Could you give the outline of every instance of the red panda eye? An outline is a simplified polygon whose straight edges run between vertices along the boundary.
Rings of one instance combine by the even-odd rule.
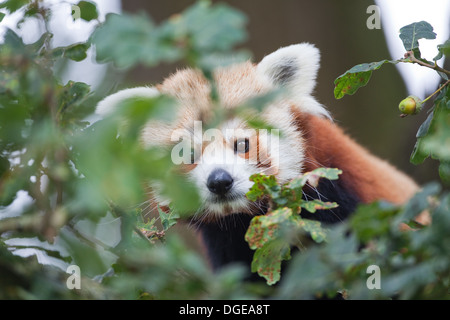
[[[235,153],[247,153],[249,150],[249,141],[246,137],[245,139],[239,139],[235,141],[234,148]]]
[[[191,148],[190,155],[191,160],[190,164],[192,164],[196,163],[199,158],[200,155],[196,153],[200,152],[194,148]]]

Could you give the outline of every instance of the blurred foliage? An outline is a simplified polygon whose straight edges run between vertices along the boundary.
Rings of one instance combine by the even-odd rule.
[[[61,83],[53,71],[53,66],[62,59],[83,60],[90,46],[95,47],[98,62],[111,62],[126,69],[141,63],[152,66],[162,62],[178,60],[200,68],[209,79],[218,61],[229,63],[248,56],[247,52],[233,49],[246,38],[245,15],[227,5],[199,1],[185,11],[158,25],[144,14],[107,15],[105,22],[100,22],[87,42],[56,48],[51,45],[52,34],[47,30],[35,43],[25,44],[19,35],[8,29],[0,50],[0,298],[43,299],[219,299],[272,297],[277,298],[306,298],[346,291],[349,298],[447,298],[449,281],[449,195],[441,192],[438,184],[431,184],[402,208],[380,203],[363,206],[349,221],[329,230],[323,236],[320,225],[301,224],[300,232],[318,236],[313,243],[293,257],[278,286],[272,287],[242,281],[247,275],[244,266],[233,265],[213,274],[200,255],[187,247],[184,241],[169,231],[179,218],[199,205],[195,189],[176,171],[166,150],[143,148],[138,139],[140,128],[150,119],[171,120],[174,102],[168,97],[131,101],[101,121],[86,120],[93,114],[98,97],[87,84],[79,82]],[[421,128],[420,152],[442,160],[442,177],[448,179],[450,158],[440,145],[447,142],[449,99],[447,88],[440,92],[435,109],[426,129]],[[279,216],[299,224],[298,209],[313,210],[332,204],[298,202],[294,205],[282,186],[273,185],[268,195],[278,201]],[[26,20],[31,17],[43,20],[46,27],[52,10],[39,1],[7,0],[0,5],[9,14],[22,9]],[[147,185],[156,182],[173,202],[169,212],[158,209],[157,215],[148,220],[143,218],[140,206],[148,204]],[[285,249],[286,233],[279,232],[267,251],[259,251],[262,267],[275,262],[266,252],[275,252],[285,259],[291,254],[278,248],[280,242]],[[369,264],[378,264],[383,272],[381,290],[368,290],[365,284]],[[68,289],[65,283],[68,279],[67,266],[76,264],[81,269],[81,289]],[[1,218],[20,193],[24,191],[31,200],[13,217]],[[81,19],[88,21],[99,19],[96,5],[88,1],[80,1]],[[435,221],[430,226],[420,226],[411,219],[427,208]],[[305,181],[300,177],[285,187],[300,192]],[[256,220],[248,232],[265,232],[262,220]],[[402,232],[397,228],[402,221],[416,228],[416,232]],[[442,44],[438,56],[448,54],[448,45]],[[272,222],[276,213],[259,218]],[[24,248],[40,254],[19,254]],[[36,258],[43,255],[47,258],[45,264]],[[257,185],[272,183],[261,178]]]

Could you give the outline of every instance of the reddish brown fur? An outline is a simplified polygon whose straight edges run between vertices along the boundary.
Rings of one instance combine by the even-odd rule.
[[[396,204],[401,204],[407,201],[418,189],[417,184],[411,179],[386,162],[372,155],[348,136],[344,134],[343,130],[327,119],[321,118],[307,114],[302,113],[293,108],[296,118],[297,125],[302,132],[305,140],[306,154],[305,171],[309,171],[321,166],[330,167],[337,167],[343,171],[341,178],[345,184],[350,186],[361,200],[365,203],[369,203],[378,200],[384,200]]]

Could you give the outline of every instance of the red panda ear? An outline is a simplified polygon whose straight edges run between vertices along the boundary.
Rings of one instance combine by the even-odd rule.
[[[298,106],[301,111],[316,115],[322,116],[332,119],[328,112],[312,95],[313,90],[316,84],[316,78],[319,67],[320,57],[320,52],[314,45],[307,43],[301,43],[281,48],[265,57],[256,67],[258,75],[269,87],[277,87],[286,88],[286,94],[294,104]]]
[[[157,97],[160,93],[156,88],[152,87],[137,87],[135,88],[125,89],[117,92],[105,98],[97,104],[96,110],[96,114],[97,114],[103,117],[112,113],[119,105],[127,100],[131,99],[148,98]]]
[[[302,43],[281,48],[263,58],[263,60],[258,64],[257,68],[260,75],[266,78],[272,85],[279,86],[286,86],[295,89],[299,94],[306,95],[310,95],[315,87],[317,72],[319,68],[320,56],[320,52],[314,45],[307,43]]]

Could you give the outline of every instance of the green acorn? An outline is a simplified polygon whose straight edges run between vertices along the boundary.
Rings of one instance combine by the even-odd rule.
[[[417,114],[421,111],[423,106],[423,101],[422,103],[421,99],[416,96],[412,95],[411,95],[401,101],[399,105],[399,109],[402,114],[407,115],[413,115]]]

